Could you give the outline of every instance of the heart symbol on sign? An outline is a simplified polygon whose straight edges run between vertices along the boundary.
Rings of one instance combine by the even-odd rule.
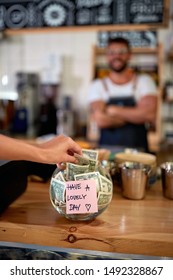
[[[85,206],[88,212],[90,210],[91,206],[91,204],[85,204]]]

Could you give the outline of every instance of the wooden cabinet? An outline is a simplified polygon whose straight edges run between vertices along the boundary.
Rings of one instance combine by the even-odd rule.
[[[150,75],[155,81],[157,85],[158,91],[158,106],[156,123],[155,128],[151,128],[148,133],[149,147],[151,152],[155,152],[159,150],[161,139],[161,131],[162,125],[161,127],[162,120],[161,116],[162,94],[163,83],[162,79],[163,75],[163,49],[161,43],[155,48],[132,48],[132,57],[129,65],[139,73],[146,73]],[[92,64],[91,75],[91,79],[99,78],[103,78],[108,75],[109,71],[108,66],[106,62],[105,49],[103,48],[98,48],[97,46],[93,46]]]

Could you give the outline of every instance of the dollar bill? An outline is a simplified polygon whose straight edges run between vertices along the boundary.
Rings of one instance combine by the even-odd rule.
[[[103,167],[98,160],[95,167],[95,171],[98,171],[101,175],[106,177],[107,175],[107,170],[104,168]]]
[[[67,180],[74,180],[74,176],[78,174],[79,174],[83,173],[82,174],[89,171],[89,165],[79,165],[71,163],[67,163],[67,170],[66,168],[67,174]]]
[[[89,172],[97,171],[96,170],[97,161],[92,159],[89,159]]]
[[[98,205],[109,204],[112,198],[112,194],[103,192],[100,191],[98,195]]]
[[[89,165],[89,170],[90,172],[95,171],[97,163],[98,153],[98,152],[94,150],[84,149],[82,150],[83,154],[82,156],[75,153],[74,155],[78,161],[78,164],[81,165]]]
[[[101,184],[101,191],[104,192],[108,193],[112,193],[113,186],[112,182],[105,177],[101,175],[100,174]]]
[[[99,212],[100,210],[104,210],[108,205],[109,204],[102,204],[98,205],[98,207]]]
[[[78,164],[81,165],[88,165],[89,163],[89,159],[76,153],[74,153],[75,158],[78,160]]]
[[[61,201],[59,201],[55,198],[53,201],[53,202],[55,205],[56,206],[61,207],[65,207],[66,205],[66,203]]]
[[[67,181],[67,172],[66,168],[63,172],[63,176],[65,181]]]
[[[76,181],[93,179],[96,181],[96,188],[97,192],[101,191],[101,183],[100,176],[99,172],[90,172],[88,173],[87,173],[76,175],[74,177]]]
[[[65,194],[66,186],[65,182],[60,181],[54,178],[52,178],[51,181],[51,186],[53,194],[53,197],[58,201],[66,202],[65,201]]]
[[[56,173],[56,176],[54,178],[60,181],[65,182],[65,180],[62,172],[60,170],[60,173],[59,171],[57,175]]]
[[[86,149],[82,149],[82,153],[84,157],[95,160],[97,161],[98,159],[98,151],[94,150]]]
[[[56,206],[60,206],[60,201],[58,201],[55,197],[53,201],[53,202],[55,205]]]

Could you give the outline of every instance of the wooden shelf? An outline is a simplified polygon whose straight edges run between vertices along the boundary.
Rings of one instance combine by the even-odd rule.
[[[144,54],[157,54],[159,52],[159,48],[144,48],[140,47],[142,48],[132,48],[132,54],[141,54],[139,55]],[[96,46],[96,51],[97,55],[104,55],[106,53],[106,49],[104,48],[97,48]]]
[[[51,27],[37,28],[39,27],[31,28],[26,28],[11,30],[13,29],[6,29],[4,32],[5,35],[15,36],[17,35],[21,35],[29,33],[43,33],[58,32],[62,33],[67,32],[90,32],[109,31],[134,31],[138,31],[144,30],[144,31],[154,29],[156,30],[160,28],[167,28],[168,24],[166,21],[165,23],[157,24],[128,24],[118,25],[120,24],[114,25],[116,24],[110,25],[102,25],[82,26],[69,26]]]

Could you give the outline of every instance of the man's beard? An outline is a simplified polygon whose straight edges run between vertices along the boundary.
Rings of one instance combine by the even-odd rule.
[[[111,63],[109,65],[110,68],[113,72],[120,73],[122,72],[127,68],[128,64],[129,63],[125,62],[121,65],[122,66],[116,67]]]

